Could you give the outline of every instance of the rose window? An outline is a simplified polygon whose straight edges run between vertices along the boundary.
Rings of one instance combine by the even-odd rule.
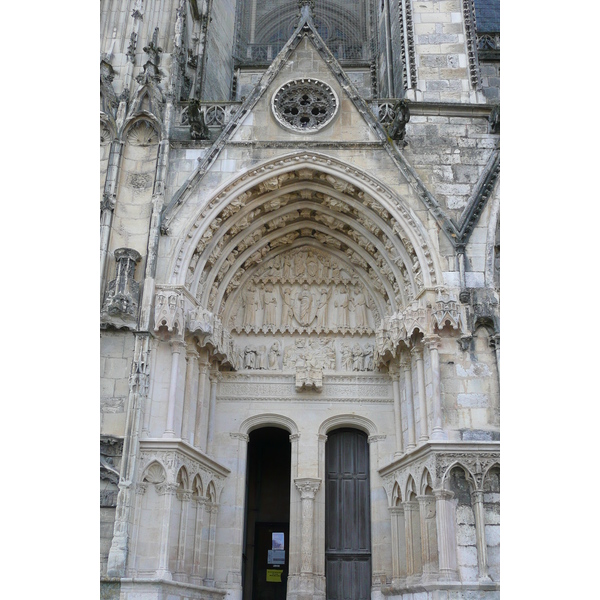
[[[305,132],[313,132],[322,128],[332,120],[337,110],[338,100],[334,91],[326,83],[312,79],[302,79],[288,82],[279,89],[273,97],[272,105],[274,114],[278,121],[285,127],[294,131]]]

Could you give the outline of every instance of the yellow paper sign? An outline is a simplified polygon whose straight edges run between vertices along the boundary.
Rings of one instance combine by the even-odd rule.
[[[283,570],[270,569],[267,569],[267,574],[266,581],[269,582],[281,582],[282,580],[281,578]]]

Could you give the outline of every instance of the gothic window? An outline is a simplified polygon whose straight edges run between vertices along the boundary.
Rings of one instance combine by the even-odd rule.
[[[299,7],[298,0],[239,0],[237,19],[237,38],[236,59],[241,64],[268,64],[274,59],[291,36],[298,23],[299,15]],[[337,59],[343,62],[356,62],[369,61],[371,57],[370,34],[370,12],[371,2],[367,0],[315,0],[314,17],[315,25],[319,33]]]

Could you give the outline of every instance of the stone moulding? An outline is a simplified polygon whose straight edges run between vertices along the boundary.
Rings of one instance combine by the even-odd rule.
[[[181,466],[186,466],[190,480],[193,480],[193,474],[200,471],[212,473],[219,484],[230,474],[230,470],[217,462],[202,452],[181,440],[147,438],[140,440],[140,472],[143,472],[146,467],[156,461],[163,465],[167,472],[170,480],[175,481],[175,477]]]

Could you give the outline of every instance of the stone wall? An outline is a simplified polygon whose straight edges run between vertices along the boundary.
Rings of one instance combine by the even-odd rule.
[[[134,345],[134,334],[123,331],[102,331],[100,344],[101,352],[101,434],[123,436],[124,432],[129,390],[129,378]]]

